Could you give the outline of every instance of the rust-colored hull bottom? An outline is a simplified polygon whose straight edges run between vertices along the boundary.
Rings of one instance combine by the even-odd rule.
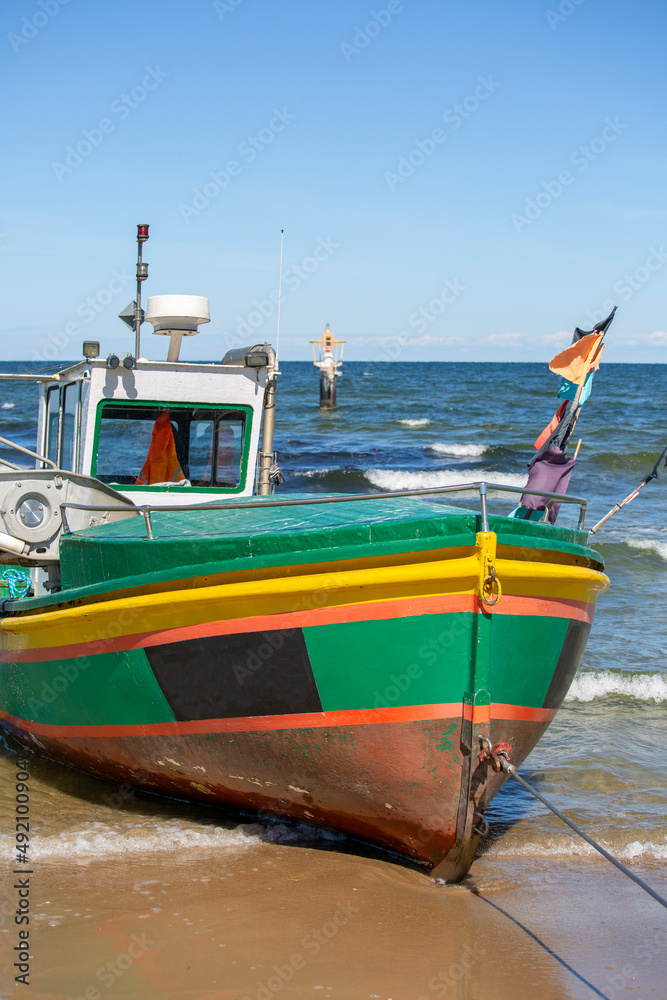
[[[401,854],[431,869],[447,861],[437,872],[452,881],[461,878],[471,865],[479,835],[479,820],[490,800],[506,779],[478,761],[478,745],[470,753],[461,747],[461,718],[339,727],[204,734],[70,737],[36,736],[5,721],[5,725],[24,746],[91,774],[161,794],[322,825]],[[489,734],[492,742],[509,742],[513,762],[519,766],[541,737],[549,722],[491,720]]]

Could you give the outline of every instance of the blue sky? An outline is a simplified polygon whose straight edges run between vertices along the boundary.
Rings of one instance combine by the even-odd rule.
[[[473,0],[449,3],[426,0],[339,0],[335,3],[253,0],[18,0],[2,5],[0,35],[5,115],[0,247],[4,296],[0,333],[4,359],[77,358],[82,339],[101,339],[103,351],[133,349],[133,339],[116,315],[134,296],[135,224],[150,222],[152,235],[143,252],[151,268],[143,296],[173,292],[209,296],[212,322],[184,345],[183,357],[216,359],[230,346],[275,338],[280,228],[285,229],[285,278],[280,347],[283,359],[305,359],[328,321],[351,359],[541,361],[555,354],[576,324],[587,329],[614,303],[620,308],[608,336],[607,361],[667,361],[665,193],[667,153],[664,123],[666,8],[655,0],[626,4],[613,0]],[[143,354],[162,358],[166,345],[143,326]]]

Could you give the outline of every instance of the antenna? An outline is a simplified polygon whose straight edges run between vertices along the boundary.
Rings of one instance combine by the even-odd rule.
[[[281,301],[282,289],[283,257],[283,252],[284,230],[281,228],[280,253],[279,278],[278,301],[277,323],[276,344],[276,359],[275,366],[277,371],[279,365],[279,350],[280,328]]]

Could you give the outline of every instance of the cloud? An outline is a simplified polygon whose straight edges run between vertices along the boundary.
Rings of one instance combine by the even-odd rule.
[[[506,333],[504,334],[492,334],[482,340],[481,343],[492,344],[502,347],[515,347],[522,343],[524,339],[523,335],[516,333]]]
[[[622,347],[626,348],[635,346],[643,348],[648,347],[660,347],[667,346],[667,331],[655,331],[650,334],[637,334],[624,337]]]
[[[403,346],[424,346],[433,344],[448,345],[460,343],[465,343],[462,337],[438,337],[426,335],[416,338],[409,337],[404,334],[399,334],[390,337],[364,338],[369,342],[380,344],[397,343]]]
[[[572,338],[572,333],[568,331],[559,331],[551,334],[546,334],[541,337],[541,342],[555,347],[560,346],[564,347],[568,346]]]
[[[409,339],[405,343],[411,346],[421,346],[433,344],[440,344],[445,345],[460,344],[464,343],[463,338],[455,336],[449,337],[439,337],[424,335],[418,338]]]

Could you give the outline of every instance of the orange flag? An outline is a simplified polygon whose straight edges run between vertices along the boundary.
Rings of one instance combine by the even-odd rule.
[[[576,384],[582,384],[586,376],[591,369],[595,370],[599,367],[601,350],[599,346],[605,333],[592,333],[585,336],[557,355],[550,363],[549,367],[551,371]]]

